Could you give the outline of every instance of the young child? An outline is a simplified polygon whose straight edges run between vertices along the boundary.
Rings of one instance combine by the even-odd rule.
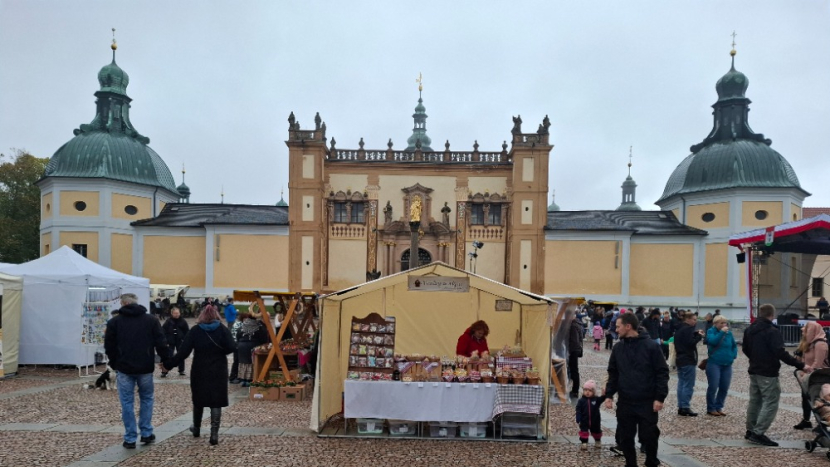
[[[592,330],[592,334],[594,339],[594,351],[601,351],[600,343],[604,335],[604,331],[599,321],[595,322]]]
[[[578,401],[576,407],[576,420],[579,426],[579,438],[581,442],[580,450],[586,450],[588,441],[589,433],[594,438],[596,447],[600,447],[602,437],[600,407],[605,400],[606,396],[597,396],[597,386],[595,380],[588,380],[583,386],[583,395]]]

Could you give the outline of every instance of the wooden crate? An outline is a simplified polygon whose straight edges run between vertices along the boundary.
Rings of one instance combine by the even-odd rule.
[[[266,401],[276,401],[281,400],[281,388],[274,387],[270,388],[250,387],[249,390],[249,400]]]
[[[304,393],[305,389],[304,385],[299,385],[291,387],[284,387],[280,388],[280,400],[287,401],[302,401],[304,397]]]

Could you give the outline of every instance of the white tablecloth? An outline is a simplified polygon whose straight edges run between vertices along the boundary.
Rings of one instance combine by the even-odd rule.
[[[484,422],[492,421],[495,401],[497,384],[473,383],[450,383],[448,388],[446,383],[417,383],[346,380],[344,384],[345,390],[345,418],[372,418],[417,421]]]

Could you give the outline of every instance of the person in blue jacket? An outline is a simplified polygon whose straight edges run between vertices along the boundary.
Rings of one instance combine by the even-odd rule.
[[[706,367],[706,374],[708,382],[708,387],[706,396],[707,402],[707,414],[711,416],[724,416],[723,408],[731,382],[732,374],[732,365],[737,356],[737,345],[726,318],[721,315],[716,315],[713,320],[713,326],[707,330],[708,354],[708,359]]]
[[[234,305],[234,298],[228,298],[228,303],[224,309],[224,316],[225,316],[228,328],[232,327],[237,317],[237,311]]]

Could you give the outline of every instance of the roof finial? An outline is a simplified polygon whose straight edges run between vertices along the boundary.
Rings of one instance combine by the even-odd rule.
[[[630,146],[629,153],[629,161],[627,165],[628,165],[628,175],[630,178],[630,173],[632,165],[632,159],[633,155],[632,154],[633,150],[633,146]]]
[[[419,72],[419,76],[416,80],[417,84],[418,82],[419,98],[421,97],[421,93],[423,89],[422,82],[423,82],[422,78],[422,74],[423,73]]]
[[[736,45],[735,38],[737,34],[733,29],[733,33],[731,34],[732,38],[732,48],[730,52],[730,56],[732,57],[732,67],[734,70],[734,58],[737,52],[736,51],[735,47]]]
[[[112,40],[111,48],[113,52],[113,63],[115,60],[115,52],[117,49],[117,44],[115,36],[115,33],[116,29],[114,28],[112,28],[113,39]]]
[[[220,195],[221,197],[221,204],[224,204],[224,187],[222,184],[221,189]]]
[[[183,162],[182,167],[182,174],[183,176],[182,181],[184,184],[185,178],[185,165]]]

